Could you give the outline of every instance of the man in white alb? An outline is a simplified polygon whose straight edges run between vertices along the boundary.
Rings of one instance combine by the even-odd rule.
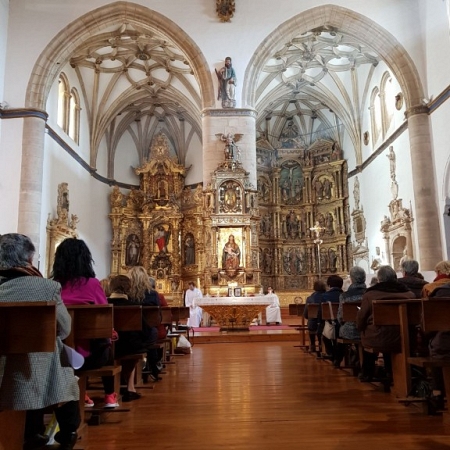
[[[185,296],[185,306],[190,307],[190,316],[186,324],[191,327],[199,327],[202,319],[202,309],[198,306],[196,306],[194,299],[203,297],[202,293],[200,289],[196,288],[194,283],[190,281],[189,287],[186,291]]]
[[[266,325],[270,325],[272,323],[276,323],[277,325],[281,324],[281,315],[279,298],[278,297],[269,285],[267,296],[271,296],[273,302],[266,309]]]

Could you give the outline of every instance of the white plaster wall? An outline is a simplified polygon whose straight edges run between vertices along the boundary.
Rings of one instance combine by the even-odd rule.
[[[92,252],[93,258],[96,263],[95,270],[98,278],[102,278],[109,274],[110,262],[110,242],[112,234],[110,222],[108,218],[109,210],[109,199],[110,187],[106,184],[100,182],[91,177],[66,151],[62,149],[50,138],[46,136],[44,164],[43,199],[42,205],[40,247],[40,268],[46,268],[46,225],[49,212],[52,218],[56,217],[58,183],[68,182],[70,207],[69,214],[76,214],[80,220],[77,226],[80,238],[84,240]]]
[[[427,0],[420,3],[420,17],[422,17],[426,39],[424,40],[425,50],[424,54],[427,69],[424,86],[427,97],[437,97],[441,91],[449,85],[449,73],[450,47],[450,32],[446,1],[442,0]]]
[[[6,62],[7,35],[8,25],[9,0],[0,0],[0,103],[5,99],[3,99],[4,93],[4,81]],[[0,129],[0,136],[1,134],[1,127]],[[1,120],[0,122],[0,128],[1,126]]]
[[[375,256],[375,248],[380,247],[383,257],[383,261],[387,263],[385,244],[380,228],[384,215],[390,217],[389,204],[393,197],[391,191],[390,164],[387,156],[390,150],[386,149],[383,153],[378,156],[358,177],[360,184],[360,194],[361,204],[366,220],[366,235],[370,252],[370,264]],[[410,152],[409,151],[409,136],[407,132],[401,135],[393,144],[394,151],[396,155],[396,179],[399,187],[398,196],[403,202],[403,207],[408,208],[412,207],[412,215],[415,216],[415,205],[412,181]],[[414,257],[418,259],[420,255],[419,247],[415,237],[416,233],[412,232],[415,252]],[[350,211],[354,209],[353,195],[350,195]],[[353,191],[354,177],[349,182],[349,191]]]
[[[433,134],[434,159],[435,171],[435,179],[437,190],[437,200],[441,221],[441,226],[444,248],[444,252],[450,260],[450,218],[447,214],[450,203],[450,145],[448,129],[449,129],[450,103],[446,102],[435,111],[430,118],[432,124]]]

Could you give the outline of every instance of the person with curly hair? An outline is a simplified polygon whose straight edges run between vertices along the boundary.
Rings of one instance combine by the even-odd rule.
[[[98,304],[108,304],[105,293],[93,269],[94,262],[90,251],[85,242],[76,238],[68,238],[63,241],[56,250],[52,274],[53,279],[62,285],[61,297],[65,305]],[[78,342],[76,348],[85,358],[85,362],[81,370],[87,370],[99,368],[109,363],[111,355],[110,343],[93,340],[89,342],[83,341]],[[119,406],[117,393],[114,392],[114,377],[106,376],[102,378],[105,393],[104,404],[105,408],[113,408]],[[85,399],[85,406],[90,407],[94,406],[93,402],[86,394]]]

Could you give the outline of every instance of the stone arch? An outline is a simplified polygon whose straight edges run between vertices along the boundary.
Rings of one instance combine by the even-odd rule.
[[[267,36],[257,49],[250,61],[245,72],[242,94],[242,104],[246,107],[255,107],[255,96],[258,78],[268,58],[274,53],[276,46],[287,41],[291,38],[305,32],[322,27],[333,27],[366,43],[382,58],[398,81],[403,92],[406,104],[406,109],[422,104],[423,90],[419,75],[414,63],[405,50],[395,37],[375,22],[367,17],[349,9],[335,5],[324,5],[307,10],[281,24],[277,29]]]
[[[25,107],[45,110],[45,103],[53,82],[58,73],[59,69],[67,63],[74,49],[82,42],[100,31],[109,27],[113,24],[126,22],[139,25],[151,29],[163,30],[167,37],[182,49],[190,63],[195,76],[199,83],[202,101],[202,108],[213,107],[215,103],[214,87],[205,57],[189,35],[167,17],[146,7],[125,1],[118,1],[93,10],[76,19],[62,30],[44,50],[38,58],[33,68],[27,88]]]

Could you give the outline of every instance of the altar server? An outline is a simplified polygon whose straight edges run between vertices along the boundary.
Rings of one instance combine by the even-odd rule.
[[[274,322],[278,325],[281,324],[281,315],[279,298],[278,297],[269,285],[267,296],[271,296],[273,303],[269,305],[266,309],[266,325],[269,325]]]
[[[195,304],[195,299],[203,297],[202,293],[200,289],[196,288],[194,283],[190,281],[189,287],[186,291],[185,296],[185,306],[190,307],[190,316],[186,324],[191,327],[200,327],[203,312],[201,308]]]

